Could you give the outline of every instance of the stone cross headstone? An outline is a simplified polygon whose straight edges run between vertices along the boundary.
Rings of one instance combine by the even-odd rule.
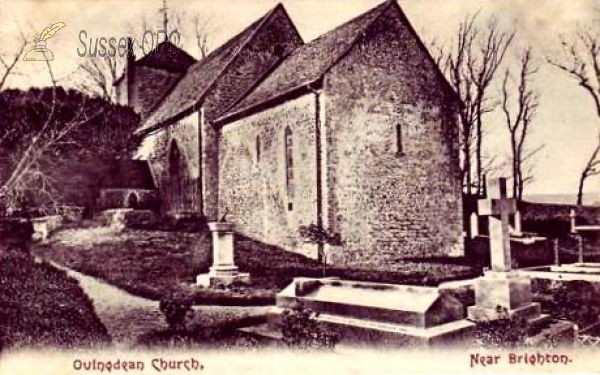
[[[470,238],[474,238],[478,236],[479,234],[479,219],[476,213],[474,212],[472,213],[471,213],[469,221],[470,221]]]
[[[511,270],[510,228],[509,217],[516,212],[516,201],[507,197],[506,178],[500,178],[495,181],[488,181],[488,199],[480,200],[478,204],[479,215],[489,215],[489,234],[492,270],[484,272],[483,276],[477,279],[475,283],[475,305],[468,307],[468,319],[478,322],[517,317],[525,320],[528,327],[546,327],[553,322],[549,315],[541,313],[541,304],[532,300],[531,279],[515,270]],[[573,323],[568,323],[559,330],[550,334],[551,337],[574,336],[574,327]]]
[[[493,271],[506,272],[511,270],[510,233],[510,225],[509,220],[510,216],[516,212],[516,200],[507,197],[506,178],[500,178],[496,180],[488,182],[488,199],[479,200],[478,205],[478,214],[482,216],[489,216],[489,233],[490,243],[491,265]]]

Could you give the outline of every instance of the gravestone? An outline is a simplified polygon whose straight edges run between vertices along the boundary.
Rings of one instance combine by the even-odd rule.
[[[512,235],[517,236],[523,236],[522,227],[522,217],[520,211],[516,210],[514,214],[514,229]]]
[[[53,216],[48,216],[31,219],[34,231],[34,240],[46,240],[50,234],[51,234],[62,226],[63,220],[62,216],[58,215],[51,215]]]
[[[479,234],[479,219],[476,213],[472,212],[469,219],[470,225],[470,237],[471,239],[475,238],[480,235]]]
[[[234,261],[234,238],[233,223],[225,222],[211,222],[207,224],[212,233],[213,260],[213,264],[210,268],[209,273],[198,275],[196,280],[198,285],[205,287],[219,285],[229,285],[235,283],[250,283],[250,275],[247,273],[240,273]]]
[[[470,338],[475,325],[464,318],[464,305],[450,294],[440,294],[436,288],[341,280],[332,278],[319,279],[303,278],[295,278],[293,282],[276,296],[276,307],[271,310],[269,324],[274,331],[279,326],[283,311],[301,307],[318,313],[317,321],[342,331],[342,342],[353,344],[374,344],[388,346],[416,345],[421,346],[435,346],[461,343]]]
[[[490,244],[491,270],[484,272],[484,276],[478,279],[475,284],[476,305],[468,308],[469,319],[476,321],[485,321],[498,319],[505,316],[512,317],[521,317],[533,323],[549,319],[546,315],[542,315],[540,304],[532,302],[531,280],[513,271],[512,266],[510,243],[510,230],[509,217],[516,212],[516,201],[507,197],[506,178],[500,178],[494,181],[488,181],[488,188],[489,198],[478,201],[478,215],[489,216],[489,234]]]

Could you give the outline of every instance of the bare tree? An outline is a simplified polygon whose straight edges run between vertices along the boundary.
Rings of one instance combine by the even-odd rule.
[[[78,68],[83,74],[80,82],[78,86],[81,90],[91,95],[97,95],[109,101],[116,101],[115,89],[115,83],[119,77],[123,70],[123,58],[116,53],[112,57],[108,53],[103,57],[99,56],[87,57],[83,63]]]
[[[509,86],[509,81],[511,77],[511,71],[507,67],[502,84],[502,109],[510,135],[511,153],[511,173],[513,181],[513,195],[516,200],[520,202],[523,196],[524,184],[531,179],[532,175],[525,175],[526,141],[530,132],[531,123],[536,114],[536,111],[539,104],[539,95],[535,90],[531,88],[531,81],[539,69],[532,64],[532,52],[531,48],[527,48],[522,55],[520,59],[520,67],[515,85],[516,93]],[[511,101],[511,96],[516,99]]]
[[[578,185],[577,200],[578,205],[583,204],[583,192],[585,183],[590,177],[600,175],[600,34],[594,29],[580,30],[572,40],[568,41],[566,37],[562,37],[562,49],[563,55],[559,58],[548,58],[548,62],[564,72],[578,83],[577,84],[587,92],[594,103],[597,118],[598,132],[595,146],[587,160],[585,165],[580,174]]]
[[[13,50],[4,54],[0,54],[0,91],[4,88],[8,78],[13,74],[15,74],[17,64],[21,59],[28,43],[26,38],[22,32],[16,46]]]
[[[205,58],[209,54],[210,50],[208,40],[208,36],[212,29],[212,25],[208,17],[201,17],[198,13],[193,17],[194,33],[196,37],[196,42],[201,59]]]
[[[38,182],[34,185],[39,189],[38,194],[53,196],[51,192],[53,184],[50,178],[40,170],[39,163],[43,154],[51,147],[62,139],[78,121],[73,121],[67,124],[63,127],[56,126],[55,116],[56,104],[56,93],[57,83],[52,70],[50,63],[46,62],[51,80],[53,84],[52,89],[52,99],[47,108],[47,115],[43,124],[36,133],[31,136],[31,140],[22,151],[13,154],[13,161],[15,166],[0,187],[0,197],[7,206],[16,206],[16,202],[24,196],[25,192],[29,190],[33,181]],[[78,118],[81,112],[74,117]]]
[[[448,51],[442,47],[437,48],[437,60],[442,70],[459,96],[463,104],[460,110],[460,144],[462,153],[461,168],[464,189],[467,194],[482,194],[484,180],[483,141],[484,136],[483,119],[486,114],[494,110],[497,105],[497,101],[490,92],[490,86],[515,36],[515,32],[508,32],[502,31],[495,18],[489,19],[485,28],[480,28],[477,24],[478,14],[468,16],[460,23],[456,40]]]

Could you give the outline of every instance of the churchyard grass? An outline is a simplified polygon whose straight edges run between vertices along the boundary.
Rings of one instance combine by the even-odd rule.
[[[0,350],[9,348],[28,347],[83,348],[102,347],[110,343],[111,339],[105,327],[95,313],[92,303],[77,282],[65,273],[44,262],[35,262],[33,258],[27,254],[17,254],[0,251]]]
[[[36,254],[82,273],[102,279],[135,295],[155,300],[175,292],[183,292],[192,295],[195,304],[214,305],[236,305],[241,306],[273,304],[276,293],[290,283],[293,277],[322,277],[322,266],[315,260],[240,236],[236,237],[235,259],[240,270],[251,274],[252,283],[248,285],[233,285],[226,288],[203,289],[194,285],[195,278],[199,273],[207,272],[210,265],[210,237],[208,232],[195,233],[176,231],[139,230],[127,229],[120,233],[105,227],[98,228],[68,229],[55,233],[46,243],[36,245]],[[369,270],[358,267],[328,267],[326,276],[366,281],[434,286],[441,282],[478,276],[482,270],[466,265],[412,260],[405,262],[398,262],[387,270]]]
[[[106,227],[70,229],[56,233],[48,242],[35,246],[35,254],[87,275],[99,278],[132,294],[154,300],[178,291],[192,294],[195,304],[236,305],[263,305],[272,303],[274,296],[272,291],[250,288],[234,288],[229,290],[201,289],[192,285],[196,275],[202,270],[207,270],[209,264],[203,253],[209,251],[210,242],[204,234],[168,231],[132,230],[117,232]]]

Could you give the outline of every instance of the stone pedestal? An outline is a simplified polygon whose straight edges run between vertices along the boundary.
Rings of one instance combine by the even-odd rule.
[[[240,273],[234,262],[234,239],[233,224],[226,222],[212,222],[207,224],[212,233],[213,259],[213,264],[210,268],[209,273],[203,274],[197,276],[197,285],[205,287],[219,285],[228,285],[239,282],[245,283],[249,283],[250,279],[250,275],[246,273]]]
[[[475,321],[485,321],[494,320],[504,317],[513,317],[522,318],[532,323],[536,323],[548,319],[548,316],[541,314],[541,308],[539,303],[532,302],[531,282],[529,278],[512,271],[504,272],[487,271],[484,276],[478,279],[475,284],[475,292],[476,302],[475,306],[468,307],[468,319]]]

